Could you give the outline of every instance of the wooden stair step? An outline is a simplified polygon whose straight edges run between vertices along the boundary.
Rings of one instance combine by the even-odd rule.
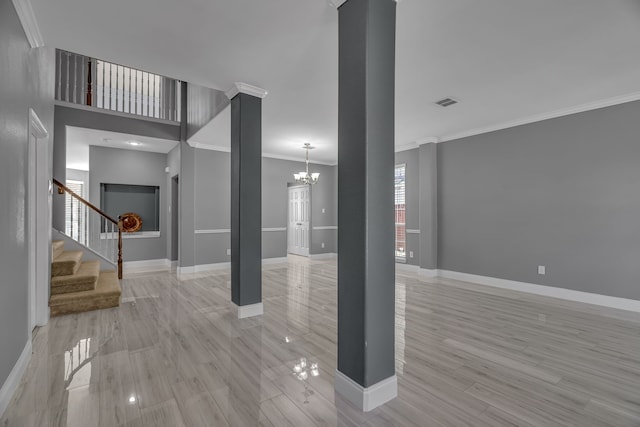
[[[76,273],[80,267],[83,254],[83,251],[65,251],[53,260],[51,268],[51,277],[60,276],[65,276],[72,275]]]
[[[55,240],[53,241],[52,242],[52,260],[54,260],[64,252],[64,241],[60,240]]]
[[[59,276],[52,277],[51,282],[51,295],[83,291],[94,290],[96,286],[100,273],[100,261],[94,261],[82,262],[77,272],[73,275]]]
[[[120,283],[118,279],[116,271],[108,270],[104,270],[100,272],[96,286],[94,290],[66,293],[51,296],[49,303],[51,316],[57,316],[119,306],[121,291]]]

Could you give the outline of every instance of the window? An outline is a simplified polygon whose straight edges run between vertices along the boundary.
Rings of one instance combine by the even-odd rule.
[[[101,183],[101,209],[113,218],[117,218],[123,214],[131,212],[139,215],[142,220],[142,227],[140,231],[144,232],[147,231],[156,232],[160,231],[159,216],[159,186],[153,186]]]
[[[84,205],[67,193],[65,193],[65,234],[76,240],[81,242],[86,240],[87,232],[87,212]],[[80,196],[85,198],[84,190],[85,186],[83,181],[67,180],[66,184],[68,188]]]
[[[395,254],[397,262],[406,262],[406,233],[405,214],[406,210],[405,199],[405,172],[406,166],[404,165],[396,165],[395,170]]]

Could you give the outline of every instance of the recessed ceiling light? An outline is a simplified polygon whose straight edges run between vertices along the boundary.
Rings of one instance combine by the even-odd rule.
[[[130,145],[134,146],[138,146],[143,145],[139,142],[135,141],[128,141],[127,143]]]

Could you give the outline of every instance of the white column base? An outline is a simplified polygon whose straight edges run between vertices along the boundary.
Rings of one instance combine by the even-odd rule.
[[[366,388],[363,387],[336,369],[334,384],[335,391],[343,397],[365,412],[370,411],[397,397],[398,392],[397,385],[397,376],[395,375]]]
[[[238,319],[241,319],[251,317],[258,316],[263,314],[263,303],[260,303],[242,306],[238,306],[233,303],[233,304],[237,309],[237,313]]]

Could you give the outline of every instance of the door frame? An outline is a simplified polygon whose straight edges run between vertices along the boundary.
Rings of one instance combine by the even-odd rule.
[[[287,222],[286,226],[287,230],[287,255],[291,254],[294,255],[310,257],[311,251],[311,230],[312,218],[311,214],[312,210],[311,202],[312,198],[311,192],[312,190],[312,186],[308,184],[289,184],[287,187]],[[309,205],[308,220],[309,225],[307,228],[307,238],[308,246],[306,254],[301,254],[290,252],[289,238],[290,234],[290,226],[291,222],[290,217],[290,191],[293,189],[299,189],[301,188],[307,188],[309,191],[309,196],[308,201]]]
[[[37,326],[43,326],[47,324],[49,319],[49,309],[48,305],[51,249],[51,224],[52,182],[49,175],[49,133],[35,111],[30,107],[29,112],[29,124],[27,144],[27,164],[28,168],[27,189],[27,215],[28,279],[29,328],[30,332]]]

